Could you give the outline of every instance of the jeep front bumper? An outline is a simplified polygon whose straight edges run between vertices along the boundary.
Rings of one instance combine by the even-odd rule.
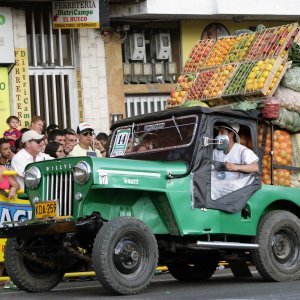
[[[28,220],[12,222],[4,222],[4,227],[0,228],[0,238],[16,238],[20,237],[24,238],[29,237],[49,235],[76,232],[76,227],[75,223],[72,218],[54,218],[52,219]]]

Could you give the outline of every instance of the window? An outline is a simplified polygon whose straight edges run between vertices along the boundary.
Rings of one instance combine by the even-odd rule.
[[[58,124],[61,128],[74,127],[78,122],[78,109],[77,98],[75,92],[75,69],[74,54],[75,50],[74,43],[74,30],[52,29],[51,8],[40,6],[42,7],[25,10],[26,20],[27,42],[28,48],[29,70],[31,110],[31,115],[38,115],[44,118],[47,124],[53,123]]]
[[[174,150],[183,148],[191,144],[196,131],[197,117],[195,116],[191,116],[187,117],[181,117],[175,118],[140,124],[134,124],[116,129],[113,138],[110,156],[112,157],[119,156],[128,156],[128,158],[137,154],[154,153],[165,151],[169,151],[168,160],[176,160]]]

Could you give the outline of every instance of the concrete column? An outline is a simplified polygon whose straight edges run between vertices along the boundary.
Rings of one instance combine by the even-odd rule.
[[[94,128],[96,134],[101,131],[104,132],[109,133],[109,122],[108,103],[107,82],[105,58],[104,43],[100,35],[96,30],[90,29],[79,29],[78,32],[79,54],[79,65],[81,74],[82,90],[83,108],[84,120],[91,124]]]
[[[14,43],[14,48],[27,48],[26,24],[25,15],[25,11],[23,10],[16,9],[12,9],[13,31],[11,34],[13,35]],[[11,115],[16,115],[16,90],[15,92],[16,87],[14,83],[15,82],[14,75],[14,71],[12,70],[9,75],[10,89],[10,97],[11,111]]]

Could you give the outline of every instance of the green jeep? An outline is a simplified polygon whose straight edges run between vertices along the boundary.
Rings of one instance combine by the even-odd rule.
[[[214,146],[226,146],[226,139],[216,139],[216,122],[236,123],[240,125],[240,134],[245,134],[251,143],[252,150],[259,156],[257,140],[258,112],[220,111],[197,107],[168,110],[121,120],[112,126],[113,131],[109,151],[109,158],[83,157],[59,159],[30,164],[26,169],[25,179],[26,193],[32,205],[34,218],[20,222],[8,222],[0,231],[0,237],[8,239],[5,251],[5,265],[8,275],[19,288],[31,292],[45,292],[56,286],[61,280],[65,272],[81,269],[85,266],[92,265],[101,284],[112,293],[125,295],[139,293],[148,286],[158,265],[166,265],[173,276],[180,281],[196,281],[207,280],[213,275],[220,260],[226,260],[236,276],[250,273],[247,267],[249,261],[255,265],[262,277],[270,281],[296,281],[300,275],[300,194],[298,189],[271,185],[261,185],[260,174],[248,174],[247,184],[241,186],[232,181],[225,184],[213,180],[212,172],[225,172],[212,158]],[[212,191],[219,187],[219,197],[212,197]],[[233,190],[225,185],[233,185]]]

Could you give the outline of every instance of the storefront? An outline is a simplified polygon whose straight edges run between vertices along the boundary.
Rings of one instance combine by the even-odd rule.
[[[12,47],[5,46],[5,52],[9,52],[14,58],[10,61],[0,62],[1,82],[1,102],[1,109],[5,117],[1,118],[0,125],[1,130],[6,129],[5,119],[10,115],[17,115],[21,121],[21,127],[28,127],[32,116],[37,115],[42,116],[48,125],[52,123],[58,124],[62,128],[76,128],[78,123],[84,120],[92,123],[96,131],[109,131],[109,120],[106,69],[104,43],[99,33],[94,29],[53,29],[53,22],[51,2],[31,6],[24,2],[20,2],[17,9],[15,4],[11,7],[0,7],[0,16],[11,21],[11,26],[7,29],[10,34],[1,37],[6,44],[7,37],[14,41]]]
[[[46,124],[57,123],[63,128],[67,127],[76,128],[78,122],[84,120],[92,123],[96,131],[104,131],[108,133],[112,117],[119,116],[131,116],[163,109],[170,93],[194,44],[200,39],[230,34],[241,29],[254,30],[258,24],[263,24],[267,27],[275,26],[296,18],[297,8],[288,5],[284,11],[278,12],[275,5],[270,7],[270,11],[263,14],[267,21],[262,21],[262,12],[264,8],[257,4],[251,16],[247,14],[247,3],[237,6],[216,6],[206,0],[202,2],[190,0],[190,5],[185,5],[183,1],[173,1],[171,7],[165,3],[150,0],[133,3],[129,1],[112,1],[108,3],[110,7],[110,27],[106,30],[88,28],[72,29],[65,28],[53,29],[52,1],[43,1],[38,4],[33,1],[14,1],[10,7],[0,7],[0,26],[3,26],[1,16],[6,14],[6,20],[11,20],[10,26],[6,31],[14,42],[10,47],[4,46],[13,57],[12,61],[0,62],[1,81],[0,85],[2,118],[0,122],[1,131],[6,128],[5,117],[12,114],[20,117],[22,127],[27,126],[33,115],[40,115],[46,120]],[[130,8],[131,14],[127,14]]]

